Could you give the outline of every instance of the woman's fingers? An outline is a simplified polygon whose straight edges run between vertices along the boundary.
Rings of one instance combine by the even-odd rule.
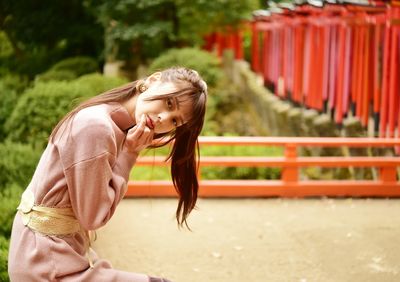
[[[142,135],[138,138],[145,144],[149,143],[150,138],[152,138],[154,134],[154,131],[148,128],[148,127],[144,127],[146,128],[144,129]]]
[[[145,117],[143,114],[140,120],[133,128],[129,130],[127,135],[131,138],[139,138],[142,134],[145,128]]]
[[[150,145],[153,139],[154,133],[154,131],[147,127],[146,124],[146,119],[145,115],[143,115],[137,125],[132,128],[128,132],[126,140],[126,147],[127,145],[129,151],[133,151],[137,152],[145,148]]]
[[[147,138],[145,143],[148,145],[150,145],[153,139],[154,135],[154,131],[149,129],[149,134],[148,132]]]

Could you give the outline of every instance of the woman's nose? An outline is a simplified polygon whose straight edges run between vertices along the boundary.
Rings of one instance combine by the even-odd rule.
[[[170,125],[168,124],[172,123],[172,114],[168,112],[163,112],[158,115],[158,121],[163,124]]]

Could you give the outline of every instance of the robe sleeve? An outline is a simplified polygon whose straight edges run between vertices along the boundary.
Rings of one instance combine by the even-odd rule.
[[[64,135],[69,135],[61,138],[58,145],[58,148],[68,188],[72,208],[77,218],[85,229],[90,230],[94,230],[104,225],[112,216],[118,204],[125,194],[130,171],[138,155],[122,150],[118,152],[118,145],[116,142],[115,133],[109,121],[96,118],[77,116],[73,122],[69,134],[67,129]]]

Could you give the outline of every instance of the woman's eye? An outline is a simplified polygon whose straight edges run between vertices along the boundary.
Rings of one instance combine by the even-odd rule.
[[[173,105],[172,101],[169,97],[167,100],[167,107],[170,109],[172,109]]]
[[[173,119],[173,123],[176,128],[178,125],[177,120],[175,119]]]

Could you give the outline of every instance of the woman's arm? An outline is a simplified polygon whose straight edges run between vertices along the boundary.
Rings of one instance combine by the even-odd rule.
[[[145,148],[152,139],[152,134],[142,121],[136,126],[129,130],[127,137],[124,143],[124,147],[118,153],[116,141],[112,128],[108,123],[101,120],[91,118],[87,119],[77,116],[73,125],[78,125],[72,128],[71,135],[66,141],[59,143],[60,156],[64,165],[64,171],[67,182],[71,204],[77,218],[85,229],[90,230],[96,229],[104,225],[111,217],[115,211],[117,205],[124,195],[126,191],[127,182],[129,178],[129,173],[141,149]],[[89,127],[84,125],[89,123]]]

